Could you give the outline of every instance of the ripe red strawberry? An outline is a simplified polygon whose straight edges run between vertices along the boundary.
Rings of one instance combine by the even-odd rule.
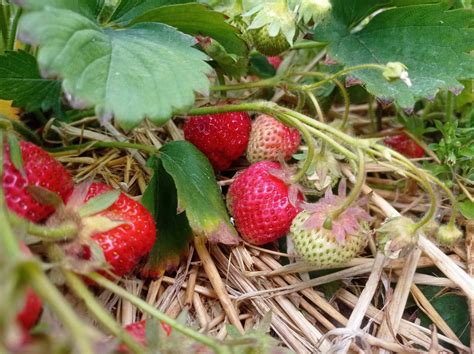
[[[121,193],[117,200],[111,206],[95,215],[83,219],[83,224],[92,225],[92,235],[88,235],[99,244],[104,253],[105,259],[111,266],[114,273],[119,276],[125,275],[131,272],[137,265],[141,258],[149,253],[155,241],[156,235],[156,228],[154,220],[152,216],[144,206],[125,195]],[[112,188],[102,183],[93,183],[89,189],[85,201],[86,202],[92,198],[101,194],[112,190]],[[99,230],[101,226],[100,217],[108,219],[110,221],[123,223],[106,231],[98,232],[94,232],[94,227]],[[86,253],[85,258],[88,258]]]
[[[384,144],[389,147],[410,158],[420,158],[424,156],[424,149],[420,146],[413,140],[409,136],[404,133],[397,135],[388,137],[384,139]]]
[[[4,190],[6,203],[9,209],[33,222],[39,222],[44,220],[55,211],[53,207],[44,205],[37,201],[26,191],[26,187],[30,185],[39,186],[58,194],[65,202],[73,191],[73,182],[71,177],[67,170],[56,160],[45,151],[33,144],[28,142],[21,141],[20,145],[26,179],[22,176],[21,172],[16,169],[10,158],[10,150],[8,144],[4,144],[4,166],[2,185]]]
[[[37,322],[41,312],[42,308],[42,304],[40,298],[29,288],[26,292],[25,301],[24,305],[21,311],[17,315],[17,320],[19,324],[24,331],[24,332],[28,332]]]
[[[207,156],[214,168],[221,171],[227,169],[233,161],[237,159],[244,153],[248,143],[251,126],[251,120],[249,116],[246,112],[231,112],[227,113],[215,114],[194,117],[189,119],[184,126],[184,131],[185,139],[192,143]]]
[[[269,63],[277,70],[281,64],[283,60],[282,59],[280,56],[268,56],[266,57]]]
[[[227,196],[227,203],[229,211],[233,215],[236,226],[242,236],[247,242],[258,245],[269,243],[285,235],[288,231],[292,221],[298,212],[298,210],[290,201],[290,189],[286,183],[272,174],[272,169],[278,173],[282,171],[281,167],[278,163],[267,161],[263,161],[254,164],[237,176],[229,189]]]
[[[301,141],[300,135],[298,130],[293,128],[289,128],[271,116],[265,115],[259,115],[253,123],[249,142],[247,150],[247,159],[252,163],[265,160],[278,161],[280,155],[286,160],[290,159],[292,155],[296,152]]]
[[[130,324],[125,327],[125,330],[141,344],[145,346],[146,344],[146,319],[141,321]],[[170,336],[172,332],[172,329],[167,323],[161,322],[161,327],[164,332],[165,332],[166,336]]]

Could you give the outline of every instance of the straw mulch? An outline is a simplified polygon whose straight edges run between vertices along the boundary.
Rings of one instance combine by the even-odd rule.
[[[273,247],[261,248],[246,244],[231,248],[216,245],[208,246],[209,257],[201,261],[192,247],[188,258],[174,274],[165,276],[155,281],[132,279],[120,281],[124,287],[172,317],[176,317],[184,309],[189,309],[188,324],[220,339],[227,338],[228,313],[237,313],[245,329],[253,328],[268,311],[272,312],[272,335],[278,338],[284,345],[297,353],[332,352],[353,352],[366,353],[377,350],[381,353],[398,352],[453,352],[443,344],[448,343],[458,352],[470,352],[470,348],[464,346],[420,290],[420,285],[434,285],[443,287],[446,292],[461,292],[460,285],[465,279],[463,269],[474,275],[474,224],[464,224],[466,232],[466,248],[462,243],[452,249],[440,249],[425,237],[420,242],[420,246],[403,259],[388,259],[378,252],[372,240],[363,257],[354,260],[341,269],[311,278],[307,265],[292,260]],[[74,173],[76,183],[91,178],[100,179],[138,198],[145,189],[151,173],[145,168],[146,156],[134,151],[92,148],[86,151],[72,151],[55,155]],[[71,125],[49,126],[63,139],[53,142],[67,145],[74,142],[126,140],[160,147],[166,141],[183,138],[179,119],[160,128],[146,123],[126,136],[111,125],[94,129],[89,126],[96,119],[91,116]],[[370,195],[370,207],[375,229],[386,217],[401,214],[417,217],[427,210],[429,200],[415,185],[408,183],[405,189],[396,188],[372,190],[366,186],[364,193]],[[142,319],[144,315],[131,304],[103,291],[99,298],[123,325]],[[395,186],[400,177],[385,171],[378,166],[367,165],[368,175],[367,184]],[[407,300],[411,294],[419,308],[436,324],[430,328],[422,327],[418,319],[405,311]],[[223,282],[232,308],[224,308],[209,278],[214,282]],[[355,126],[362,126],[367,122],[363,116],[365,108],[356,106],[350,111]],[[424,267],[440,267],[448,276],[435,276],[419,273]],[[438,218],[449,217],[449,208],[440,205]],[[338,281],[334,292],[320,286]],[[224,188],[231,181],[223,177],[219,182]],[[350,172],[345,171],[347,179],[351,180]]]

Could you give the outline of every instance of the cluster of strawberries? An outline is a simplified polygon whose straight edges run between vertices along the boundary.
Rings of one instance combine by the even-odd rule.
[[[271,116],[261,114],[253,122],[248,114],[243,111],[190,117],[184,125],[185,138],[203,152],[217,171],[224,171],[245,154],[251,165],[236,175],[227,193],[227,206],[243,239],[253,245],[263,245],[274,241],[288,234],[292,237],[298,255],[311,264],[322,266],[332,266],[346,262],[359,253],[366,245],[369,214],[358,205],[352,206],[333,220],[330,230],[323,227],[327,217],[344,202],[345,189],[335,197],[330,191],[315,204],[306,203],[298,185],[292,182],[292,170],[280,164],[291,159],[298,149],[301,141],[298,130],[286,126]],[[98,196],[111,192],[112,188],[102,183],[74,185],[71,175],[60,163],[39,147],[27,142],[19,142],[23,163],[21,168],[12,162],[9,145],[4,143],[3,186],[6,204],[11,211],[34,223],[43,223],[52,227],[66,220],[76,220],[79,227],[79,236],[64,248],[67,255],[87,262],[91,257],[91,242],[100,246],[111,271],[118,276],[127,275],[135,269],[142,258],[150,252],[156,237],[156,227],[152,215],[139,203],[122,193],[109,205],[92,213],[81,213],[82,207]],[[22,311],[17,315],[17,321],[27,341],[29,331],[39,318],[42,306],[40,299],[28,289]],[[31,186],[39,187],[60,197],[60,205],[49,205],[39,201],[31,190]],[[388,139],[387,144],[404,152],[406,144],[414,144],[404,136]],[[142,341],[145,335],[144,323],[133,325],[129,331]],[[26,246],[22,245],[24,253],[31,253]]]
[[[80,237],[67,248],[69,256],[84,259],[91,258],[90,241],[99,245],[112,272],[119,276],[127,275],[135,268],[142,257],[149,253],[155,241],[156,231],[154,219],[144,206],[122,193],[121,192],[111,205],[92,215],[84,215],[80,213],[81,207],[95,197],[112,190],[108,185],[101,183],[74,186],[72,178],[67,170],[44,150],[33,144],[22,141],[20,146],[23,163],[19,170],[11,160],[9,144],[5,144],[2,186],[4,190],[6,204],[11,211],[34,223],[42,223],[53,226],[65,218],[78,220]],[[27,290],[23,308],[17,316],[17,322],[23,333],[24,343],[29,340],[29,331],[36,323],[41,313],[42,306],[41,301],[32,290]],[[62,205],[53,207],[37,200],[30,191],[31,186],[39,187],[60,197]],[[27,246],[22,243],[22,249],[25,254],[31,253]]]

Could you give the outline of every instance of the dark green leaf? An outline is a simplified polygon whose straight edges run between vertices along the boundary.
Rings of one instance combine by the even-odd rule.
[[[85,217],[97,214],[98,213],[107,209],[115,203],[121,194],[121,190],[115,190],[103,193],[91,199],[85,204],[80,208],[79,213],[81,217]]]
[[[246,54],[247,48],[245,43],[238,35],[238,30],[226,22],[223,14],[209,9],[205,6],[201,4],[190,3],[186,4],[164,6],[148,11],[133,19],[129,24],[134,24],[148,22],[157,22],[166,24],[174,27],[183,32],[194,36],[198,35],[211,37],[218,41],[225,49],[228,53],[235,54],[242,56]]]
[[[263,55],[259,53],[252,53],[250,57],[250,68],[249,70],[251,74],[256,75],[261,78],[269,78],[275,76],[276,72],[275,68],[270,64],[267,58]]]
[[[460,203],[459,202],[459,207],[460,211],[465,218],[467,219],[474,220],[474,202],[469,201],[465,201]]]
[[[71,99],[72,108],[85,108],[94,106],[99,117],[115,117],[123,128],[130,129],[139,124],[143,119],[148,118],[156,124],[163,124],[175,113],[184,111],[194,104],[194,91],[207,92],[209,88],[209,81],[207,75],[211,69],[205,61],[205,54],[192,47],[195,43],[194,38],[179,32],[175,29],[166,25],[157,23],[142,23],[126,29],[116,30],[109,28],[103,29],[94,22],[79,14],[67,10],[49,9],[27,14],[20,20],[20,31],[31,43],[40,45],[38,60],[41,70],[49,76],[62,77],[64,90]]]
[[[163,167],[162,160],[152,156],[148,162],[148,166],[152,168],[154,172],[153,176],[142,198],[142,203],[150,212],[154,217],[157,227],[157,236],[156,241],[148,259],[147,263],[142,271],[142,275],[149,277],[156,277],[161,275],[164,271],[177,268],[182,257],[186,255],[189,249],[189,243],[192,239],[193,234],[188,222],[185,212],[178,213],[177,191],[172,177],[167,173]]]
[[[47,110],[53,107],[58,107],[60,103],[61,85],[60,81],[43,79],[40,75],[35,57],[23,51],[16,52],[8,52],[0,56],[0,99],[13,100],[13,105],[17,107],[21,107],[28,111],[32,111],[40,109]]]
[[[47,8],[55,8],[69,10],[79,13],[90,18],[96,18],[104,5],[104,0],[14,0],[15,3],[30,10],[41,10]]]
[[[180,209],[185,210],[191,227],[196,234],[205,236],[212,242],[219,242],[227,244],[237,244],[239,240],[236,230],[230,222],[221,192],[216,182],[213,169],[206,157],[193,145],[186,141],[176,141],[167,144],[160,149],[164,169],[172,176],[176,185],[178,196],[178,204]]]
[[[436,310],[449,326],[465,345],[469,346],[469,311],[466,299],[465,297],[450,293],[435,297],[429,295],[434,292],[438,292],[442,289],[438,287],[423,287],[422,290],[425,295]],[[423,327],[427,327],[433,322],[424,313],[420,313],[421,324]]]
[[[393,100],[402,107],[412,107],[417,99],[424,97],[434,97],[439,89],[448,89],[459,92],[463,87],[457,79],[465,79],[474,77],[474,58],[467,53],[474,48],[474,29],[470,28],[473,16],[472,10],[455,10],[449,11],[441,4],[416,5],[390,8],[376,15],[360,30],[353,29],[354,25],[370,12],[379,7],[375,1],[348,1],[338,0],[333,3],[333,11],[331,19],[315,30],[315,40],[329,42],[328,52],[331,57],[348,67],[370,63],[385,65],[389,62],[401,62],[407,66],[412,86],[407,86],[403,81],[387,82],[379,70],[367,70],[357,71],[350,74],[362,81],[369,92],[382,99]],[[428,1],[393,1],[391,5],[421,3]]]
[[[134,18],[148,11],[162,6],[195,2],[191,0],[121,0],[119,5],[110,20],[118,24],[124,24],[130,21]]]

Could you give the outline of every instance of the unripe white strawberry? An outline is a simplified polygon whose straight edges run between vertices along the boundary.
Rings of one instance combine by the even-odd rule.
[[[369,230],[368,222],[370,219],[370,215],[358,205],[354,205],[348,208],[330,223],[330,227],[327,227],[327,218],[342,205],[345,199],[343,195],[335,196],[329,191],[324,198],[320,199],[316,204],[302,206],[307,209],[299,213],[293,221],[289,234],[293,242],[296,253],[304,260],[310,264],[320,268],[335,267],[345,263],[349,261],[359,254],[365,247],[367,243]]]

